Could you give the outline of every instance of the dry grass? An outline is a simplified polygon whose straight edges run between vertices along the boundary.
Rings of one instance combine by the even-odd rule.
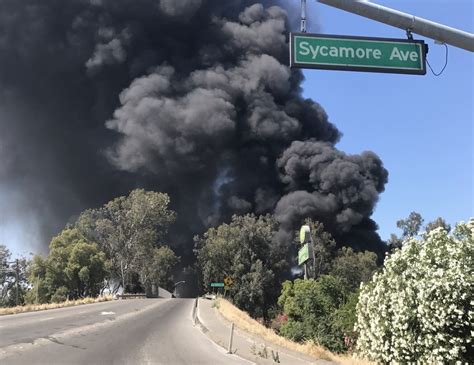
[[[85,304],[95,303],[109,301],[114,298],[110,295],[93,298],[89,297],[81,299],[74,300],[57,303],[39,304],[39,305],[34,304],[30,304],[22,306],[11,307],[5,308],[0,308],[0,315],[18,314],[19,313],[44,310],[60,308],[74,306]]]
[[[367,361],[353,358],[349,356],[337,355],[311,342],[307,342],[303,344],[297,343],[276,334],[273,330],[262,325],[251,317],[245,312],[241,311],[225,299],[219,298],[216,303],[216,306],[219,312],[228,320],[232,322],[241,329],[250,333],[257,335],[270,342],[275,344],[313,357],[317,359],[323,359],[337,362],[343,365],[369,365],[373,363]]]

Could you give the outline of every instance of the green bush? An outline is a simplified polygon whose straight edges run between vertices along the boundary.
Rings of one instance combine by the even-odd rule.
[[[336,310],[332,315],[332,319],[333,327],[341,333],[345,334],[354,338],[355,335],[354,330],[354,325],[356,321],[356,307],[358,302],[359,292],[354,292],[349,294],[345,303]]]
[[[356,321],[356,308],[358,301],[359,291],[351,293],[347,298],[347,301],[331,315],[332,330],[339,340],[337,343],[339,347],[342,345],[341,341],[341,335],[344,343],[343,350],[353,350],[353,347],[357,340],[357,334],[354,330],[354,326]]]
[[[302,280],[298,279],[293,282],[288,281],[284,283],[281,295],[278,301],[283,308],[286,315],[288,315],[288,322],[281,324],[280,333],[284,336],[296,341],[313,340],[332,351],[341,352],[345,350],[344,343],[344,333],[341,325],[336,325],[334,313],[345,304],[348,298],[348,294],[345,286],[341,279],[329,275],[325,275],[316,280]]]
[[[58,303],[66,301],[68,299],[68,295],[69,289],[63,286],[61,287],[59,287],[52,296],[51,298],[51,302],[56,303]]]
[[[288,338],[294,341],[301,342],[312,337],[309,335],[308,337],[308,329],[303,322],[292,320],[290,320],[280,326],[280,332],[283,336]]]

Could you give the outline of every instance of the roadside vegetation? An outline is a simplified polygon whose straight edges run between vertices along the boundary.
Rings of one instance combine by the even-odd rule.
[[[39,311],[68,307],[86,304],[96,303],[109,301],[113,300],[113,295],[105,295],[94,298],[88,297],[80,299],[74,300],[68,300],[61,302],[56,303],[34,304],[27,304],[19,306],[9,307],[0,308],[0,315],[18,314],[19,313]]]
[[[173,272],[180,259],[166,243],[168,228],[175,220],[176,214],[168,208],[170,198],[165,194],[136,189],[127,196],[118,197],[99,208],[87,210],[81,214],[75,224],[70,224],[50,242],[48,256],[35,255],[30,259],[24,258],[12,261],[10,252],[6,246],[0,244],[0,305],[3,309],[1,313],[13,313],[80,304],[110,298],[107,294],[114,294],[125,287],[125,292],[153,294],[153,289],[159,286],[169,290],[173,288]]]
[[[368,361],[347,356],[334,354],[323,347],[318,345],[313,341],[309,340],[304,342],[299,342],[293,341],[285,337],[279,335],[272,329],[265,326],[248,315],[247,313],[240,310],[226,299],[218,298],[215,306],[221,315],[228,320],[232,322],[238,327],[247,332],[259,336],[265,340],[277,345],[293,351],[299,352],[317,359],[322,359],[336,362],[343,365],[367,365],[372,363]]]
[[[252,333],[257,322],[266,327],[258,329],[260,335],[275,338],[277,345],[282,337],[304,346],[311,343],[317,356],[324,356],[323,350],[382,363],[398,362],[438,363],[445,361],[466,363],[474,357],[474,221],[458,224],[454,230],[441,218],[427,224],[422,232],[423,218],[413,211],[408,218],[397,221],[397,227],[403,231],[400,237],[393,235],[388,243],[384,264],[373,252],[355,252],[352,248],[337,245],[321,223],[308,220],[303,222],[311,226],[317,259],[309,279],[295,278],[284,280],[291,275],[268,243],[278,231],[270,217],[258,217],[251,215],[233,218],[231,223],[210,229],[201,237],[196,237],[198,264],[201,268],[203,288],[211,282],[222,281],[225,276],[231,277],[235,283],[224,292],[229,301],[249,314],[256,322],[243,321],[223,300],[220,305],[222,314]]]
[[[430,230],[418,239],[412,238],[405,240],[402,247],[387,258],[382,271],[374,275],[373,279],[362,287],[357,308],[357,319],[355,328],[358,334],[357,350],[360,355],[381,363],[471,363],[474,358],[474,219],[467,224],[458,224],[450,236],[443,226]]]
[[[353,328],[355,320],[355,311],[360,283],[369,280],[377,267],[377,255],[372,252],[356,252],[348,247],[337,248],[336,243],[329,233],[325,232],[323,223],[307,220],[305,223],[310,225],[317,259],[311,274],[312,278],[307,280],[297,279],[291,280],[290,263],[287,259],[292,249],[291,245],[279,246],[274,244],[274,238],[279,229],[271,216],[257,217],[251,214],[242,217],[234,216],[231,222],[209,230],[201,237],[195,238],[198,263],[201,269],[203,286],[214,281],[220,281],[227,276],[233,278],[233,284],[226,291],[226,295],[235,305],[274,330],[279,334],[297,342],[313,341],[331,351],[343,352],[352,350],[354,342]]]

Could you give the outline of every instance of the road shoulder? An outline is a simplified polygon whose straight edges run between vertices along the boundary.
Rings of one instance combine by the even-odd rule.
[[[313,359],[308,356],[282,347],[272,343],[258,336],[249,333],[235,326],[233,340],[232,352],[243,358],[259,364],[275,364],[277,363],[291,365],[306,365],[310,364],[323,365],[335,364],[334,362],[318,359]],[[227,350],[228,349],[231,327],[231,323],[223,317],[213,305],[213,301],[205,299],[199,298],[197,312],[198,321],[201,325],[204,333],[217,344]]]

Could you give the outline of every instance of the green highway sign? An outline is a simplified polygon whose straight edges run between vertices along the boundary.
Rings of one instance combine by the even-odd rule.
[[[420,40],[376,38],[302,33],[290,33],[290,66],[296,68],[308,68],[337,70],[413,74],[426,75],[426,44]]]
[[[298,265],[301,265],[306,262],[309,258],[309,251],[308,244],[306,244],[299,250],[298,255]]]
[[[300,243],[302,244],[310,240],[310,227],[307,225],[303,225],[300,230]]]
[[[213,282],[215,283],[210,283],[210,286],[213,287],[224,287],[224,283],[218,282]]]

